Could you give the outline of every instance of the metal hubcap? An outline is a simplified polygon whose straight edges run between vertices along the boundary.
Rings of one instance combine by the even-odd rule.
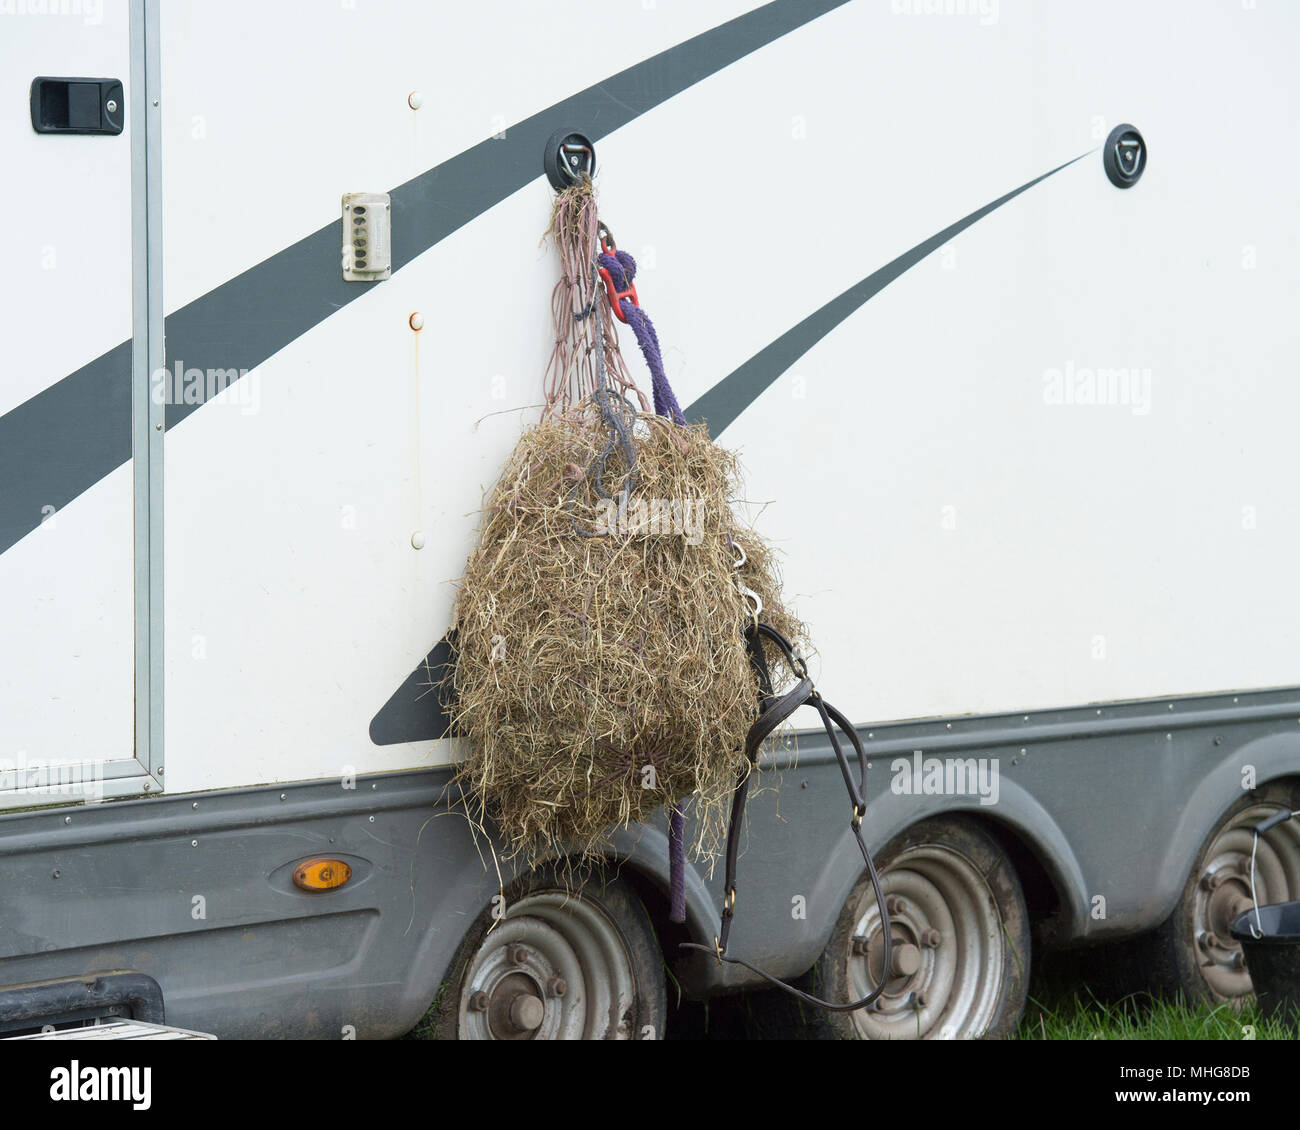
[[[461,1039],[527,1040],[532,1039],[626,1039],[634,1037],[635,980],[631,957],[618,927],[596,905],[561,890],[531,894],[515,903],[485,937],[465,978],[459,1009],[459,1035]]]
[[[1251,826],[1280,809],[1276,804],[1254,805],[1235,815],[1215,839],[1204,856],[1193,899],[1192,920],[1198,961],[1205,981],[1215,995],[1228,1000],[1241,997],[1253,991],[1240,944],[1229,935],[1232,922],[1252,906],[1250,887],[1250,863],[1253,838]],[[1255,859],[1255,886],[1260,906],[1300,898],[1300,839],[1293,823],[1279,826],[1260,838]]]
[[[939,844],[923,844],[904,853],[881,877],[891,921],[892,963],[882,996],[872,1006],[851,1015],[860,1036],[867,1039],[973,1038],[983,1034],[995,1018],[1004,972],[1001,917],[993,893],[975,865],[961,853]],[[868,887],[859,903],[854,944],[848,959],[848,990],[854,998],[867,994],[879,981],[883,972],[883,936],[874,895]]]

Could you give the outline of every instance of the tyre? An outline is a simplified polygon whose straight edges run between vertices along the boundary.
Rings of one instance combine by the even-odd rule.
[[[664,966],[657,940],[644,906],[628,884],[598,872],[564,882],[552,868],[543,868],[515,882],[505,892],[504,913],[497,918],[491,905],[479,915],[460,946],[431,1011],[432,1035],[439,1039],[492,1040],[565,1039],[613,1040],[662,1038],[666,1011]]]
[[[1240,945],[1231,938],[1228,928],[1238,915],[1251,908],[1250,865],[1253,840],[1251,826],[1285,808],[1292,811],[1300,798],[1294,785],[1270,784],[1245,796],[1231,806],[1208,835],[1191,870],[1175,910],[1162,926],[1144,939],[1139,962],[1148,989],[1164,997],[1180,994],[1190,1002],[1216,1003],[1241,1001],[1251,995],[1252,987]],[[1255,861],[1255,883],[1260,905],[1300,899],[1300,821],[1285,822],[1260,838]]]
[[[893,955],[884,993],[872,1006],[844,1014],[804,1007],[804,1017],[822,1038],[867,1039],[938,1039],[1001,1038],[1013,1034],[1026,1000],[1031,933],[1021,884],[1004,850],[974,821],[957,815],[920,821],[886,846],[876,860],[890,915]],[[863,997],[877,984],[882,973],[880,918],[869,877],[864,874],[849,896],[825,951],[801,984],[820,999],[845,1003]]]

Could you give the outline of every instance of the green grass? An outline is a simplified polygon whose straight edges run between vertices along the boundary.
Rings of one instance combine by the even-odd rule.
[[[1263,1020],[1252,1003],[1235,1010],[1231,1005],[1189,1005],[1181,1001],[1154,1000],[1144,995],[1126,997],[1114,1002],[1097,999],[1085,989],[1068,992],[1030,994],[1016,1037],[1021,1040],[1296,1040],[1298,1027],[1280,1020]]]

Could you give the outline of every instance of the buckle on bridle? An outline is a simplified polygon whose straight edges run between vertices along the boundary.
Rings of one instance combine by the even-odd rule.
[[[736,890],[733,886],[725,893],[723,902],[722,911],[723,915],[729,917],[733,916],[736,903]]]
[[[855,829],[860,829],[864,810],[859,808],[855,803],[853,809],[853,814],[851,822],[851,827]]]

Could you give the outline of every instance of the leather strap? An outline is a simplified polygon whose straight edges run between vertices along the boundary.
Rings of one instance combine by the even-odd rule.
[[[693,942],[680,943],[681,948],[712,953],[720,963],[741,965],[772,985],[810,1005],[834,1012],[852,1011],[868,1006],[880,996],[887,982],[891,959],[890,923],[884,895],[873,861],[861,835],[861,820],[865,811],[866,757],[861,741],[850,721],[817,693],[803,660],[780,632],[765,623],[752,622],[745,635],[760,689],[759,715],[747,734],[745,743],[746,767],[739,776],[733,795],[726,847],[724,895],[719,933],[713,948]],[[817,709],[843,776],[852,806],[851,828],[871,879],[883,931],[882,983],[860,1000],[843,1005],[825,1001],[802,991],[742,959],[727,956],[726,951],[736,900],[736,877],[740,833],[748,791],[749,778],[763,741],[800,708],[809,704]],[[776,645],[799,680],[792,690],[776,696],[763,646],[764,639]],[[858,769],[856,780],[838,735],[845,735],[855,752]]]

